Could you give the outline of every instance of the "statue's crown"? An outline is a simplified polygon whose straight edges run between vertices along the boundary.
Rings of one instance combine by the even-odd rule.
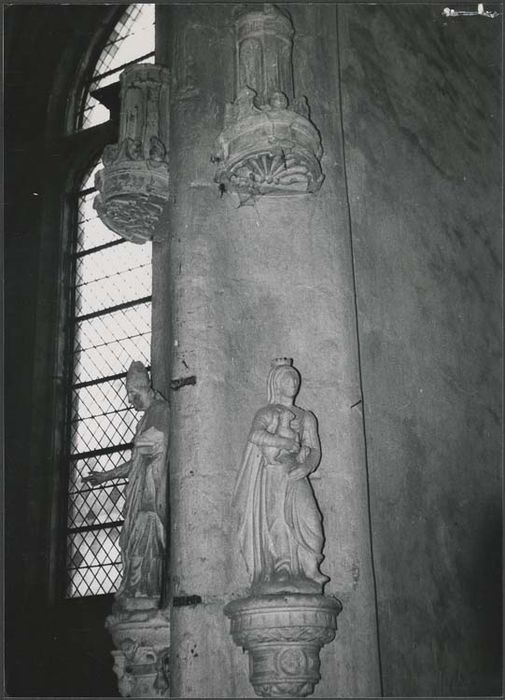
[[[149,377],[147,369],[141,361],[133,361],[128,369],[126,381],[128,386],[135,388],[149,387],[150,385]]]
[[[273,359],[271,364],[272,368],[283,366],[292,366],[293,364],[293,360],[292,358],[284,357],[279,357]]]

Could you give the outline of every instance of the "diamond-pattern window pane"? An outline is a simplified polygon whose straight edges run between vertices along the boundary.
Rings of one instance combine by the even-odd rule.
[[[151,297],[151,244],[138,246],[122,240],[101,222],[93,206],[97,193],[94,188],[95,173],[103,167],[99,162],[84,179],[78,201],[77,233],[73,250],[75,262],[73,332],[74,341],[70,436],[70,452],[67,549],[67,597],[78,597],[110,593],[117,590],[121,576],[121,560],[119,546],[120,527],[111,525],[122,521],[126,478],[116,479],[94,487],[81,480],[92,471],[108,471],[129,460],[131,456],[130,447],[139,417],[128,405],[124,374],[133,359],[150,363],[151,303],[138,300]],[[137,4],[128,6],[110,36],[97,62],[78,120],[79,128],[86,128],[109,120],[109,111],[90,95],[90,91],[118,81],[125,64],[140,61],[154,63],[154,4]],[[126,308],[110,311],[113,307],[127,304]],[[100,454],[105,449],[111,449],[109,454]],[[112,375],[124,375],[114,380]],[[84,382],[91,382],[86,386],[78,386]]]
[[[133,411],[128,410],[115,413],[78,420],[72,425],[71,450],[72,454],[77,454],[114,446],[121,443],[133,441],[136,424],[139,420]]]
[[[110,593],[116,591],[120,581],[122,568],[119,544],[120,527],[114,527],[69,534],[67,540],[67,568],[68,574],[67,597],[77,597]]]
[[[81,419],[122,410],[129,408],[125,383],[125,378],[101,382],[97,384],[74,389],[73,403],[74,417],[82,418]]]
[[[74,383],[84,382],[119,374],[130,365],[132,358],[142,361],[146,366],[149,362],[150,352],[150,331],[146,332],[142,335],[120,338],[108,343],[101,343],[98,337],[96,346],[90,346],[90,336],[97,338],[100,330],[104,330],[98,322],[103,319],[113,321],[112,317],[138,307],[133,307],[116,313],[83,321],[80,325],[86,326],[82,334],[84,343],[88,345],[86,349],[78,350],[74,356],[75,363],[74,368]],[[105,330],[118,333],[120,329],[109,328]]]
[[[95,216],[81,222],[79,222],[78,228],[78,234],[76,250],[79,253],[86,250],[112,242],[118,242],[121,240],[118,235],[105,226],[96,214]],[[94,198],[95,192],[90,195],[87,195],[86,198]]]
[[[86,287],[80,286],[76,288],[76,304],[79,315],[85,315],[106,309],[123,303],[125,298],[144,298],[151,295],[151,266],[147,265],[129,270],[123,273],[89,283]]]
[[[112,521],[119,521],[123,519],[124,497],[124,478],[119,485],[112,481],[94,488],[90,488],[71,495],[69,501],[68,528],[76,528],[106,524]]]
[[[150,333],[151,309],[150,301],[142,303],[89,318],[77,321],[78,335],[76,342],[76,350],[84,351],[102,346],[106,346],[110,344]],[[121,371],[128,369],[125,365]],[[120,372],[112,372],[109,374],[115,374]]]
[[[154,22],[155,8],[154,4],[135,4],[128,7],[115,27],[96,64],[93,75],[98,77],[102,74],[118,69],[117,73],[92,82],[85,99],[83,111],[79,116],[78,122],[83,129],[105,122],[109,119],[109,111],[94,98],[89,93],[95,89],[117,81],[119,76],[119,69],[126,63],[133,62],[154,51]]]
[[[67,597],[72,598],[107,594],[117,591],[121,578],[121,572],[122,568],[121,564],[113,564],[99,567],[90,568],[74,569],[69,570],[68,577]]]
[[[67,553],[69,568],[76,568],[98,566],[102,566],[106,564],[118,563],[121,559],[118,539],[119,527],[104,528],[82,532],[69,533],[68,540],[68,548]]]
[[[116,467],[131,459],[131,450],[126,449],[108,454],[104,454],[86,457],[81,459],[75,459],[71,460],[70,480],[70,487],[69,491],[70,495],[80,491],[84,491],[90,488],[89,484],[82,481],[82,477],[87,475],[92,471],[107,471]],[[114,480],[114,484],[119,487],[126,482],[126,479]],[[97,488],[104,488],[104,486],[96,487]]]
[[[152,244],[139,245],[128,242],[121,242],[120,244],[77,258],[76,281],[77,286],[86,285],[94,281],[101,280],[141,267],[147,267],[151,265]],[[140,298],[142,296],[133,290],[126,297],[130,299]]]

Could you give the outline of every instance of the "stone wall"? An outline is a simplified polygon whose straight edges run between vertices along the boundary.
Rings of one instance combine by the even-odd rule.
[[[377,581],[380,642],[385,694],[394,696],[500,694],[501,445],[501,186],[500,21],[474,17],[443,19],[440,7],[416,6],[343,7],[339,8],[345,143],[354,246],[374,551]]]

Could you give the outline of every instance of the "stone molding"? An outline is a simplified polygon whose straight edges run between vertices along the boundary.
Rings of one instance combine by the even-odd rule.
[[[216,153],[213,158],[219,164],[215,179],[223,189],[237,194],[241,204],[252,204],[257,196],[301,194],[315,192],[320,188],[324,178],[321,169],[322,146],[318,130],[310,120],[306,98],[294,99],[292,60],[292,40],[294,32],[290,17],[267,3],[263,10],[242,14],[236,21],[236,45],[237,65],[236,100],[225,108],[224,128],[218,139]]]
[[[136,64],[126,68],[121,75],[121,111],[118,143],[105,147],[102,158],[104,168],[96,174],[95,184],[99,192],[93,204],[100,218],[107,227],[122,237],[135,243],[142,243],[152,239],[156,227],[169,196],[168,138],[169,100],[169,70],[161,66],[149,64]]]
[[[333,640],[337,629],[337,617],[342,608],[341,603],[335,598],[319,595],[299,594],[259,596],[232,601],[225,608],[225,614],[231,619],[231,633],[236,644],[249,652],[250,666],[250,680],[257,695],[265,697],[303,697],[312,693],[320,678],[319,652],[321,647]]]
[[[127,610],[119,609],[106,619],[106,627],[111,634],[116,650],[112,651],[114,662],[113,669],[117,676],[119,693],[124,697],[169,697],[169,658],[170,634],[169,611],[165,609],[137,610]]]

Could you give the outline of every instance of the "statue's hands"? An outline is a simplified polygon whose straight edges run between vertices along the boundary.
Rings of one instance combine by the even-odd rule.
[[[311,472],[310,468],[304,464],[291,468],[288,474],[288,478],[291,480],[298,480],[308,476]]]
[[[82,477],[82,483],[88,483],[92,486],[96,486],[108,480],[107,472],[92,471],[87,475]]]
[[[305,445],[303,445],[300,449],[296,458],[296,461],[300,464],[304,464],[308,457],[310,453],[310,448]]]
[[[311,465],[307,463],[307,459],[310,453],[310,448],[305,445],[302,445],[296,457],[292,463],[293,465],[288,474],[288,477],[293,480],[301,479],[308,476],[311,472]]]
[[[300,443],[298,439],[292,438],[281,438],[283,442],[282,447],[284,449],[291,453],[298,453],[300,449]]]

